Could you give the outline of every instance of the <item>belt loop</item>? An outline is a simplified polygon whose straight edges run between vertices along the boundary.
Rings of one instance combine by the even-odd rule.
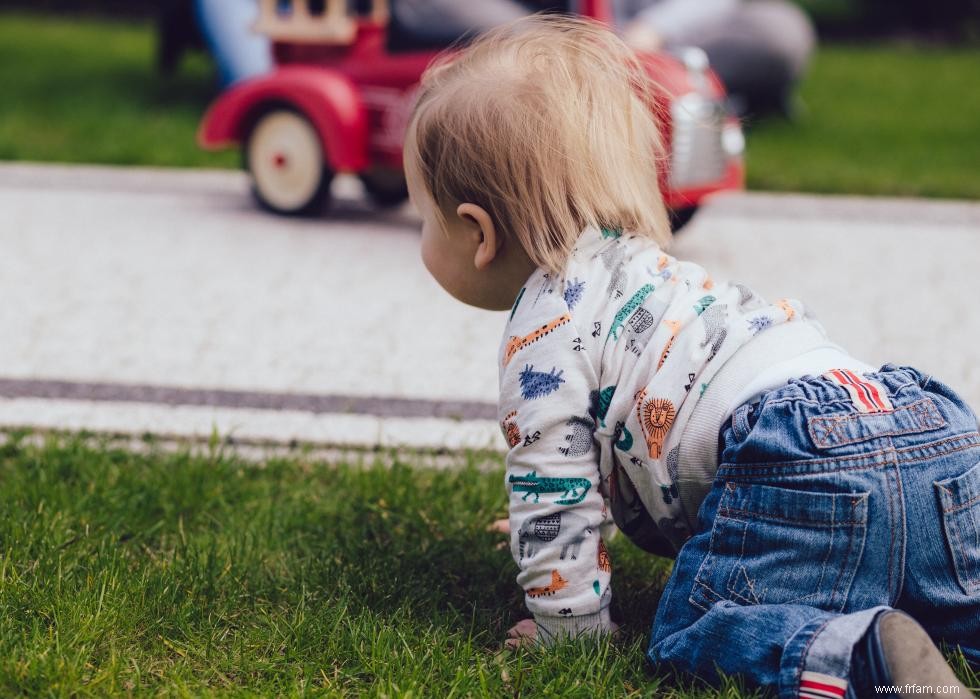
[[[748,419],[750,413],[753,409],[753,405],[749,403],[745,403],[738,407],[734,412],[732,418],[732,429],[737,442],[741,442],[745,440],[751,430],[751,426]]]

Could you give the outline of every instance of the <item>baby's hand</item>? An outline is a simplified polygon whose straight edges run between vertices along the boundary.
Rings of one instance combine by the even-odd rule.
[[[488,527],[488,531],[494,531],[503,533],[508,534],[510,533],[510,525],[509,518],[503,518],[495,521]]]
[[[522,646],[533,646],[537,641],[537,626],[533,618],[528,618],[520,621],[508,630],[507,634],[508,638],[505,642],[505,647],[511,649],[517,649]]]
[[[486,529],[491,532],[499,532],[505,534],[510,534],[510,523],[508,518],[504,518],[495,521]],[[508,542],[504,541],[497,544],[495,548],[499,550],[508,547]]]

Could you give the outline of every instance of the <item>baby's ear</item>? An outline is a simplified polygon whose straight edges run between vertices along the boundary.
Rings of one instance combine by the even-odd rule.
[[[495,258],[502,243],[492,219],[486,210],[476,204],[468,203],[462,203],[457,207],[456,214],[467,223],[475,238],[476,250],[474,258],[474,264],[477,270],[484,270]]]

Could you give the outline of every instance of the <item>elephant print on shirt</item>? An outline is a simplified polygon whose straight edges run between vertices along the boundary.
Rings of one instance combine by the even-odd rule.
[[[706,361],[710,362],[714,358],[727,336],[726,320],[728,311],[727,305],[723,304],[712,305],[700,315],[705,325],[705,338],[701,345],[702,349],[710,344],[711,348]]]
[[[651,295],[629,317],[625,324],[630,332],[626,335],[625,350],[639,356],[646,348],[667,308],[665,304]]]
[[[626,279],[625,268],[626,249],[621,245],[615,244],[601,253],[599,256],[605,267],[610,271],[611,275],[610,281],[607,287],[607,293],[610,297],[619,298],[624,292],[624,287]]]
[[[669,451],[665,459],[666,468],[670,479],[672,483],[676,483],[678,477],[679,457],[680,446],[676,446]]]
[[[519,556],[521,560],[532,557],[546,545],[561,546],[559,560],[565,560],[567,556],[576,561],[582,543],[592,534],[592,529],[584,517],[567,511],[552,514],[527,520],[523,523],[519,531]]]
[[[558,448],[559,452],[568,457],[576,457],[586,454],[592,449],[595,426],[594,420],[590,417],[574,416],[564,423],[571,428],[571,433],[564,436],[564,441],[569,442],[567,446]]]

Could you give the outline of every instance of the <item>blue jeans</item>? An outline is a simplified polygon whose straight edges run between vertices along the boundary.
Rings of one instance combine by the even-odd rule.
[[[980,437],[976,415],[950,387],[911,368],[888,364],[862,377],[883,392],[884,411],[871,412],[852,390],[826,376],[797,378],[737,409],[721,434],[722,447],[716,479],[698,514],[698,531],[680,551],[656,613],[648,653],[649,659],[715,682],[717,671],[745,676],[752,683],[777,687],[781,697],[797,697],[803,672],[847,680],[851,651],[877,613],[893,607],[913,616],[937,642],[959,647],[970,662],[980,667]]]

